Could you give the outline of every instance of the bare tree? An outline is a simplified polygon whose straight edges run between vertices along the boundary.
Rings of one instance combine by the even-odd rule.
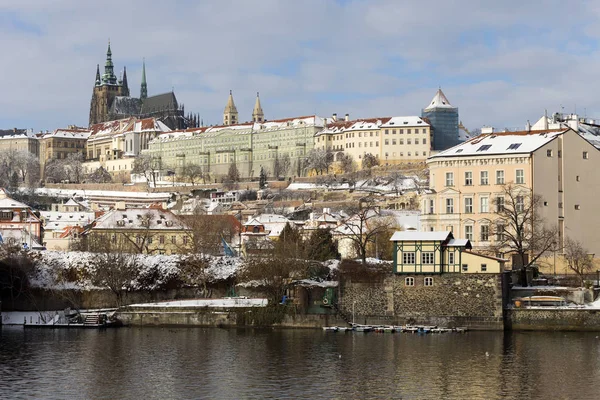
[[[283,254],[278,253],[267,257],[253,257],[246,260],[245,267],[240,275],[241,281],[254,282],[265,292],[271,302],[275,303],[280,302],[293,279],[301,279],[309,277],[309,268],[310,264],[305,260],[287,257]]]
[[[314,170],[318,174],[328,173],[329,167],[333,161],[333,154],[329,150],[319,149],[313,149],[308,152],[307,157],[307,166],[310,170]]]
[[[200,165],[193,163],[186,163],[182,169],[182,173],[183,177],[189,180],[192,185],[195,185],[196,182],[201,179],[205,182],[205,178],[202,167]]]
[[[78,153],[69,153],[63,163],[63,167],[68,180],[72,183],[80,183],[83,176],[83,167],[84,157],[82,153],[76,152]]]
[[[383,216],[372,202],[369,200],[357,208],[352,208],[348,210],[351,216],[342,222],[337,231],[341,233],[341,237],[349,239],[353,244],[358,256],[361,260],[365,265],[369,247],[376,243],[379,236],[389,237],[389,233],[395,223],[392,218]]]
[[[558,237],[558,230],[556,226],[550,226],[540,214],[539,210],[543,200],[539,195],[533,193],[531,189],[509,183],[503,185],[501,194],[494,201],[496,218],[489,232],[496,237],[490,249],[497,253],[502,254],[506,253],[514,255],[513,266],[527,267],[532,265],[543,255],[555,248]]]
[[[96,253],[91,262],[89,270],[89,279],[95,285],[108,289],[115,297],[117,307],[123,305],[123,299],[126,293],[131,290],[131,284],[136,277],[139,270],[137,256],[127,252],[127,248],[122,241],[113,242],[112,238],[108,234],[93,236],[93,241],[89,244],[92,251]]]
[[[86,180],[87,181],[91,183],[108,183],[112,182],[112,177],[110,174],[104,167],[100,166],[93,172],[87,175]]]
[[[564,256],[567,267],[578,275],[582,287],[584,285],[585,275],[593,271],[594,266],[593,261],[593,256],[589,254],[588,250],[584,247],[582,243],[576,240],[566,237],[564,245]]]
[[[374,155],[370,153],[367,153],[363,155],[362,164],[362,169],[365,170],[369,171],[375,166],[381,165],[380,164],[379,158]]]
[[[34,264],[28,252],[24,251],[22,245],[15,240],[6,239],[4,243],[0,244],[0,295],[10,298],[13,306],[16,299],[28,293],[30,287],[29,278],[34,269]]]
[[[156,187],[156,178],[158,173],[161,169],[161,160],[147,154],[140,154],[135,160],[133,164],[132,173],[141,175],[145,178],[149,187],[151,182],[153,183],[154,187]]]
[[[340,161],[340,165],[342,172],[346,174],[353,173],[356,169],[356,168],[353,157],[349,154],[344,154],[341,159]]]
[[[285,177],[291,166],[291,162],[290,158],[288,154],[284,154],[284,155],[280,157],[277,154],[273,164],[273,173],[276,178]]]

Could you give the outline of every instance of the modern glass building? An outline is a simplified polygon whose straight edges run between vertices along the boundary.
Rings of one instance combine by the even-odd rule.
[[[436,94],[428,107],[422,110],[421,116],[428,119],[432,129],[433,135],[432,149],[438,151],[445,150],[460,143],[459,138],[459,121],[458,108],[452,106],[440,88]]]

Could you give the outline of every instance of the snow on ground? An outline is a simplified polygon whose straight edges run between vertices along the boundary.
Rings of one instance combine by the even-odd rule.
[[[265,307],[268,303],[268,299],[236,297],[238,298],[208,299],[180,300],[163,302],[134,304],[128,307],[140,307],[138,308],[147,307],[216,307],[221,308],[244,307]]]
[[[37,261],[35,274],[31,278],[31,282],[34,287],[53,289],[71,289],[88,290],[96,288],[86,276],[93,271],[95,258],[100,257],[95,253],[83,252],[43,251],[34,254]],[[176,255],[138,255],[137,262],[139,270],[138,275],[130,285],[133,290],[151,290],[179,276],[180,272],[179,264],[182,256]],[[207,256],[210,260],[210,265],[207,270],[211,280],[224,280],[236,274],[243,264],[243,259],[236,257],[225,257]],[[74,275],[80,278],[77,282],[63,278],[67,275]],[[152,286],[143,286],[148,282],[152,282]]]

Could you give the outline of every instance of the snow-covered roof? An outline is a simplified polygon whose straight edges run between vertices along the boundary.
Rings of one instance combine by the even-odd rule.
[[[67,129],[57,129],[52,132],[44,134],[41,139],[56,138],[79,139],[87,139],[91,134],[91,130]]]
[[[420,117],[416,116],[398,116],[391,118],[386,122],[381,125],[382,128],[390,128],[408,126],[414,127],[415,126],[429,126],[429,123],[428,123]]]
[[[124,210],[119,210],[115,209],[108,212],[96,220],[95,229],[119,229],[123,230],[140,229],[163,230],[179,230],[186,227],[174,214],[167,210],[152,208],[129,208]]]
[[[95,213],[92,211],[84,212],[80,211],[76,212],[43,211],[42,211],[39,212],[43,222],[44,229],[49,230],[61,230],[68,226],[84,226],[92,222],[95,218]]]
[[[489,133],[482,134],[470,140],[431,156],[430,159],[446,157],[479,156],[486,157],[491,155],[508,154],[529,154],[548,143],[568,130],[564,128],[558,130],[536,131],[507,132]]]
[[[452,233],[448,231],[429,231],[425,232],[413,231],[396,231],[391,237],[390,241],[444,241],[448,239],[452,239],[453,237]]]
[[[3,209],[13,209],[11,208],[25,209],[30,208],[29,206],[21,202],[15,200],[9,197],[8,196],[5,190],[0,188],[0,208]]]
[[[440,87],[429,104],[424,110],[426,111],[438,108],[454,109],[455,107],[452,106]]]
[[[452,238],[454,239],[450,239],[447,244],[448,247],[467,247],[467,245],[470,249],[470,241],[467,239],[456,239]]]

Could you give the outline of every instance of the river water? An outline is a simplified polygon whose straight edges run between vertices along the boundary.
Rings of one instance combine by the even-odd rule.
[[[46,399],[280,399],[526,399],[600,399],[600,340],[596,333],[521,333],[479,332],[434,334],[346,333],[323,332],[319,330],[285,330],[170,328],[127,328],[102,330],[43,330],[3,327],[0,331],[0,399],[25,398]]]

